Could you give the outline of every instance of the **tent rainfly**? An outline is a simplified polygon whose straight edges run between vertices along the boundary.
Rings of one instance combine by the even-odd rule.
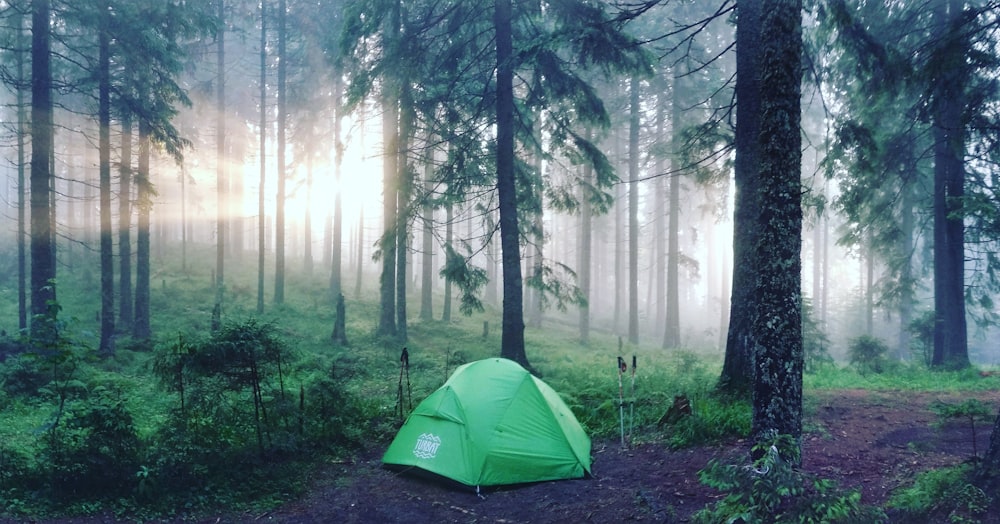
[[[383,456],[383,463],[391,466],[416,467],[476,488],[490,486],[582,477],[591,471],[591,441],[571,411],[552,388],[510,359],[492,358],[465,364],[456,369],[447,382],[418,405],[401,428]]]

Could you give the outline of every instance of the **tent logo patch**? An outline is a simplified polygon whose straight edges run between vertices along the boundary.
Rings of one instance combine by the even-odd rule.
[[[423,459],[431,459],[435,457],[441,442],[440,437],[430,433],[423,433],[418,438],[412,453],[417,457]]]

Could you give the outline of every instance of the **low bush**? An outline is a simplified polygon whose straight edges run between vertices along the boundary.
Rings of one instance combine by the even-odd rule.
[[[912,485],[893,491],[886,507],[898,513],[901,521],[967,523],[980,522],[991,504],[991,499],[986,493],[972,483],[974,468],[966,463],[951,467],[932,470],[917,475]]]
[[[835,482],[810,475],[795,467],[799,460],[798,447],[789,436],[780,436],[772,442],[759,444],[753,450],[760,458],[747,465],[724,464],[714,459],[699,474],[702,483],[726,493],[720,501],[693,514],[693,522],[712,524],[721,522],[766,523],[796,522],[801,523],[823,523],[856,522],[875,523],[887,521],[881,509],[861,504],[861,493],[857,490],[845,491],[838,488]]]

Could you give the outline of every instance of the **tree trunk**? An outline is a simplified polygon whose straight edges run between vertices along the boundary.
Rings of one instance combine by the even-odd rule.
[[[354,294],[356,298],[360,298],[363,278],[364,256],[364,206],[362,205],[359,211],[359,217],[357,235],[357,268]]]
[[[735,141],[736,153],[734,165],[735,184],[733,250],[733,269],[728,330],[723,367],[717,387],[721,391],[739,396],[749,396],[752,375],[751,316],[756,305],[753,290],[757,265],[754,259],[754,249],[758,227],[756,223],[759,206],[758,198],[759,131],[760,91],[758,71],[761,51],[760,23],[761,7],[758,2],[743,2],[738,7],[736,34],[737,56],[736,95],[737,99]]]
[[[258,257],[257,272],[257,297],[256,310],[258,314],[264,313],[264,298],[266,255],[266,220],[265,197],[266,166],[267,122],[267,25],[266,0],[262,0],[261,5],[260,62],[260,134],[259,138],[260,160],[260,166],[258,196],[257,253]]]
[[[496,0],[494,7],[494,25],[496,33],[497,82],[496,116],[497,148],[496,160],[497,166],[497,184],[500,216],[499,221],[501,237],[503,284],[503,301],[501,347],[501,356],[529,367],[526,355],[524,338],[523,295],[520,255],[515,163],[514,137],[513,49],[511,0]]]
[[[954,64],[940,74],[934,87],[933,113],[934,159],[934,291],[935,323],[932,365],[944,369],[961,369],[969,366],[964,291],[964,225],[961,211],[964,192],[964,168],[965,132],[963,121],[965,98],[964,49],[960,27],[961,3],[956,0],[938,0],[934,15],[939,19],[942,47],[936,50],[941,64]]]
[[[577,270],[580,290],[585,302],[579,308],[579,336],[581,344],[589,345],[590,319],[590,313],[592,262],[592,232],[593,206],[589,193],[589,189],[594,183],[594,167],[588,162],[583,168],[584,172],[584,177],[583,191],[581,195],[579,257],[579,266]],[[592,137],[588,129],[588,138]]]
[[[801,22],[802,0],[771,0],[762,4],[761,34],[768,37],[762,41],[761,68],[761,115],[759,188],[764,199],[760,207],[759,234],[755,248],[758,265],[754,290],[758,303],[753,312],[751,337],[754,345],[754,372],[752,394],[752,438],[755,443],[766,443],[781,435],[793,437],[795,450],[780,450],[788,460],[799,460],[802,425],[802,373],[803,357],[801,321],[802,298],[801,293],[801,157],[800,110],[802,37]]]
[[[335,185],[338,189],[334,197],[334,203],[331,239],[332,249],[325,251],[330,254],[331,269],[330,286],[331,296],[338,300],[343,292],[342,262],[343,256],[343,244],[342,175],[343,156],[345,147],[341,137],[342,129],[343,107],[342,101],[343,93],[343,86],[338,75],[334,75],[333,97],[334,111],[333,133],[334,137],[334,169]]]
[[[115,315],[114,293],[113,238],[111,207],[110,114],[111,110],[110,93],[111,89],[110,68],[110,46],[109,21],[110,15],[105,4],[101,9],[100,18],[98,60],[98,119],[99,127],[98,138],[99,160],[100,245],[101,317],[100,339],[98,352],[103,358],[114,355]]]
[[[138,163],[136,177],[137,199],[137,238],[135,304],[135,318],[133,326],[133,338],[144,341],[151,339],[150,314],[150,217],[152,205],[152,193],[150,179],[150,134],[149,125],[143,120],[139,121]],[[221,300],[216,302],[216,308],[221,307]]]
[[[216,262],[215,301],[214,310],[221,313],[223,298],[225,277],[225,249],[227,224],[226,207],[226,161],[225,154],[226,148],[225,71],[225,0],[219,0],[218,11],[219,22],[216,38],[216,67],[217,98],[216,105],[217,116],[216,125],[216,157],[217,193]],[[146,124],[140,119],[140,141],[148,140],[148,136],[144,138],[141,127]],[[136,298],[138,303],[139,293],[137,281]],[[142,147],[140,143],[140,164],[142,161]],[[146,242],[150,241],[146,229]],[[137,280],[139,270],[137,267]],[[137,232],[137,244],[139,240]]]
[[[915,302],[914,293],[915,283],[911,258],[914,250],[915,217],[914,202],[914,185],[905,179],[901,189],[902,193],[900,232],[902,245],[901,249],[903,264],[900,270],[901,292],[900,296],[899,311],[900,322],[897,349],[897,359],[907,361],[910,357],[910,350],[911,336],[910,325],[913,319]]]
[[[865,317],[865,334],[872,336],[874,329],[874,292],[875,256],[874,241],[870,229],[866,235],[866,245],[863,252],[865,271],[864,285]]]
[[[44,320],[50,306],[56,299],[55,277],[56,277],[54,230],[50,201],[53,180],[51,166],[54,143],[52,80],[50,65],[50,0],[37,0],[32,3],[32,28],[31,65],[32,73],[30,182],[31,250],[31,311],[32,315],[31,334],[36,343],[43,344],[54,341],[56,327],[54,319]]]
[[[631,344],[639,344],[639,338],[638,263],[638,245],[639,233],[638,210],[639,204],[638,191],[640,113],[639,102],[639,91],[640,83],[638,77],[633,75],[630,81],[629,157],[628,229],[629,233],[628,253],[629,275],[628,285],[629,301],[628,339]]]
[[[132,123],[131,116],[127,109],[122,109],[121,126],[122,130],[119,175],[119,286],[119,330],[123,332],[130,332],[133,320],[132,256],[131,236],[132,195]],[[182,177],[186,177],[186,173],[182,173]]]
[[[454,216],[453,205],[450,201],[446,203],[445,236],[445,254],[446,258],[452,248],[454,231],[453,224]],[[450,277],[446,276],[444,288],[444,299],[442,313],[442,322],[451,322],[452,298],[452,285]]]
[[[624,308],[624,294],[628,287],[623,285],[627,278],[625,274],[626,266],[622,247],[627,245],[626,217],[628,213],[627,201],[628,197],[628,184],[618,184],[615,199],[615,214],[613,251],[614,261],[614,277],[610,291],[613,295],[614,311],[614,333],[621,333],[621,312]],[[621,158],[620,137],[615,136],[615,158]]]
[[[382,268],[380,279],[380,314],[377,334],[384,336],[395,336],[397,331],[396,326],[396,245],[398,164],[399,136],[399,101],[398,80],[384,74],[382,90],[383,180],[383,233],[380,241]],[[398,0],[392,4],[383,30],[386,48],[393,48],[399,44],[400,5]]]
[[[306,277],[312,277],[313,273],[312,232],[312,201],[311,196],[313,193],[313,152],[307,150],[305,162],[306,164],[306,203],[304,212],[303,235],[303,272]],[[308,144],[307,149],[312,148]]]
[[[677,100],[680,93],[680,75],[675,68],[673,83],[674,102],[671,113],[671,127],[673,134],[671,141],[672,161],[671,175],[669,179],[669,211],[667,228],[668,240],[667,251],[666,316],[664,342],[663,348],[677,348],[681,345],[679,294],[679,277],[680,255],[679,240],[680,172],[679,159],[681,154],[682,140],[678,132],[681,127],[681,105]]]
[[[992,431],[988,448],[983,459],[979,464],[976,473],[977,484],[988,493],[996,493],[996,489],[1000,486],[1000,412],[999,410]]]
[[[277,72],[276,155],[277,159],[277,177],[275,231],[275,282],[273,302],[281,305],[284,301],[285,275],[285,207],[287,172],[285,153],[286,145],[287,110],[286,97],[287,58],[286,49],[286,0],[278,0],[277,31],[278,35],[277,56],[278,63]]]
[[[18,85],[16,93],[17,105],[17,145],[18,209],[17,239],[18,259],[18,328],[23,332],[28,328],[27,274],[27,225],[26,180],[25,167],[27,124],[27,118],[25,100],[25,54],[27,47],[24,28],[24,18],[22,14],[16,17],[16,26],[15,31],[19,49],[16,53],[16,66]]]
[[[422,247],[421,280],[421,299],[420,318],[424,321],[429,321],[433,319],[433,253],[434,247],[433,232],[434,209],[431,203],[431,195],[433,191],[432,174],[432,162],[428,161],[425,166],[424,175],[424,202],[422,212]]]
[[[655,172],[657,176],[654,183],[653,200],[659,204],[653,207],[655,215],[653,221],[654,226],[655,250],[654,263],[651,268],[655,279],[655,313],[652,317],[655,329],[652,334],[658,337],[666,343],[665,339],[667,334],[665,329],[667,316],[666,306],[667,300],[667,272],[666,268],[667,260],[667,216],[662,206],[663,202],[668,202],[668,195],[664,176],[672,176],[667,167],[666,160],[664,154],[657,154],[655,164]],[[656,143],[664,143],[667,139],[667,119],[666,112],[668,108],[669,92],[670,86],[668,82],[660,80],[655,84],[658,91],[656,110]]]
[[[410,239],[409,220],[411,213],[411,200],[413,185],[413,173],[409,164],[409,145],[413,132],[413,124],[415,117],[412,97],[408,86],[404,86],[400,99],[400,114],[398,164],[397,218],[396,223],[396,260],[396,335],[400,342],[405,343],[407,339],[407,292],[409,243]]]

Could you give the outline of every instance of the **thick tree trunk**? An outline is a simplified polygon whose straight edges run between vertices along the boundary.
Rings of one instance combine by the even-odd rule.
[[[782,450],[788,459],[797,460],[800,456],[799,442],[802,430],[802,368],[803,364],[801,318],[802,303],[801,288],[801,159],[800,108],[802,39],[801,20],[802,0],[771,0],[762,3],[761,34],[769,36],[762,42],[761,67],[761,127],[759,187],[766,203],[760,206],[759,233],[755,248],[758,265],[754,290],[758,305],[753,311],[751,336],[754,346],[752,438],[755,443],[768,442],[780,435],[792,436],[796,450]]]
[[[408,263],[410,234],[409,221],[411,214],[411,200],[413,188],[413,174],[409,164],[409,151],[415,117],[412,97],[407,85],[401,93],[398,163],[398,190],[397,194],[396,247],[396,334],[400,342],[405,343],[407,339],[407,313]]]
[[[977,480],[977,484],[988,493],[995,493],[997,488],[1000,487],[1000,412],[998,412],[991,434],[989,446],[983,459],[978,466],[976,474]]]
[[[628,229],[629,233],[628,251],[629,283],[628,288],[629,298],[628,341],[633,344],[639,343],[638,258],[638,243],[639,235],[638,209],[639,203],[638,192],[640,111],[639,104],[639,92],[640,82],[637,76],[633,75],[630,81],[629,157]]]
[[[956,0],[938,0],[935,16],[939,18],[941,33],[940,64],[955,64],[942,72],[936,83],[933,116],[934,156],[934,289],[935,323],[932,366],[948,369],[961,369],[969,366],[964,291],[964,227],[961,210],[964,193],[964,163],[965,133],[962,114],[964,109],[964,48],[958,22],[961,12],[961,3]]]
[[[757,265],[754,259],[754,247],[758,230],[756,223],[759,205],[758,200],[759,129],[760,93],[758,70],[761,50],[760,24],[761,8],[759,2],[743,2],[738,7],[736,35],[737,48],[736,107],[737,120],[735,135],[736,152],[734,169],[735,186],[733,249],[733,270],[728,330],[723,367],[718,386],[721,391],[741,396],[749,395],[752,376],[751,315],[756,306],[753,290]]]
[[[258,257],[257,272],[257,298],[256,309],[258,314],[264,313],[264,298],[266,255],[266,221],[265,198],[267,126],[267,24],[266,1],[261,1],[260,61],[260,132],[259,140],[260,156],[260,165],[258,194],[257,253]]]
[[[331,249],[324,252],[330,256],[330,264],[331,270],[330,285],[331,295],[337,301],[343,292],[342,274],[343,244],[342,189],[338,189],[334,198],[331,239]],[[338,76],[334,75],[333,99],[335,112],[333,125],[334,143],[334,175],[337,188],[341,188],[343,159],[345,146],[341,137],[342,131],[343,106],[342,102],[343,92],[343,86]]]
[[[100,14],[98,72],[98,135],[99,165],[100,241],[101,321],[100,338],[98,352],[103,358],[114,355],[115,315],[114,293],[113,238],[111,207],[110,114],[111,110],[110,95],[111,88],[110,69],[110,37],[108,24],[109,14],[105,5]]]
[[[514,144],[514,116],[512,23],[511,0],[496,0],[494,12],[494,25],[496,33],[497,85],[496,115],[497,137],[497,184],[500,216],[499,221],[501,237],[503,284],[503,296],[501,356],[529,367],[526,355],[524,339],[523,294],[520,255]]]
[[[216,184],[217,194],[216,198],[217,214],[216,241],[216,264],[215,301],[214,311],[221,313],[223,298],[225,278],[225,251],[227,224],[227,217],[225,212],[227,183],[226,178],[226,163],[225,154],[226,148],[225,71],[225,0],[219,0],[218,15],[220,22],[216,38],[216,88],[216,109],[217,113],[216,128]],[[140,120],[140,141],[144,140],[142,130],[144,122]],[[137,303],[139,291],[137,283],[136,297]],[[137,266],[137,281],[139,270]],[[147,243],[149,233],[147,229]],[[142,154],[140,151],[140,163]],[[137,244],[139,240],[137,232]]]
[[[27,273],[27,220],[26,185],[25,166],[27,125],[27,118],[25,102],[25,51],[27,47],[24,29],[24,16],[16,16],[16,31],[18,46],[23,49],[16,52],[16,65],[19,84],[16,91],[17,107],[17,151],[18,203],[17,245],[18,253],[18,327],[22,332],[28,328]]]
[[[592,230],[593,206],[588,192],[594,181],[594,167],[588,163],[583,167],[584,173],[584,188],[581,197],[579,256],[579,266],[577,270],[580,290],[585,301],[579,308],[579,334],[580,342],[585,345],[589,343],[590,321],[591,282],[592,268]],[[589,131],[587,138],[591,138]]]
[[[396,326],[396,244],[398,173],[399,96],[397,81],[387,76],[384,80],[382,96],[383,172],[383,233],[380,241],[382,268],[380,279],[380,314],[377,332],[383,336],[395,336],[397,331]],[[393,2],[384,30],[387,47],[398,46],[400,10],[399,2]]]
[[[428,161],[425,166],[423,183],[424,193],[424,202],[422,208],[422,251],[421,274],[421,297],[420,320],[429,321],[433,319],[433,254],[434,249],[433,234],[434,209],[431,203],[431,195],[433,191],[432,172],[432,163]]]
[[[680,259],[679,236],[680,229],[679,218],[680,194],[680,151],[682,140],[677,132],[681,127],[680,114],[682,105],[676,100],[680,94],[680,76],[675,68],[673,83],[674,102],[671,113],[671,128],[675,132],[671,141],[672,163],[671,175],[669,179],[669,218],[667,226],[668,242],[667,249],[666,316],[664,342],[663,348],[677,348],[681,346],[679,292],[679,273]]]
[[[915,302],[914,293],[915,283],[911,258],[914,248],[915,219],[914,206],[915,197],[913,184],[908,181],[904,180],[902,189],[901,220],[900,224],[901,246],[901,251],[904,261],[900,271],[901,292],[900,296],[899,313],[900,322],[898,343],[896,352],[898,360],[908,360],[910,356],[910,346],[911,336],[910,325],[913,319]]]
[[[303,272],[306,277],[312,277],[314,264],[312,250],[312,204],[310,196],[313,194],[313,153],[310,151],[306,151],[306,181],[307,201],[305,205],[303,229]]]
[[[284,303],[285,275],[285,244],[286,240],[285,221],[285,208],[287,173],[286,160],[286,137],[287,115],[286,92],[287,64],[286,43],[286,0],[279,0],[278,5],[277,27],[278,38],[277,97],[276,130],[277,184],[275,214],[275,283],[273,300],[276,305]]]
[[[119,175],[119,330],[123,332],[131,331],[133,319],[132,255],[132,248],[130,231],[131,225],[132,203],[132,120],[128,110],[123,110],[121,126],[122,130]],[[182,173],[182,178],[187,175]]]
[[[53,180],[51,166],[54,130],[53,117],[52,80],[50,65],[50,0],[37,0],[32,3],[32,52],[31,148],[30,173],[31,287],[32,338],[39,344],[46,344],[54,341],[56,327],[53,319],[44,319],[50,305],[56,301],[55,277],[56,277],[54,230],[55,223],[50,212],[53,208],[51,201]]]
[[[150,174],[150,146],[149,125],[144,121],[139,121],[138,165],[136,178],[137,198],[137,237],[135,304],[135,320],[133,326],[133,337],[138,340],[149,340],[151,336],[150,317],[150,219],[152,204],[152,194]],[[221,307],[221,301],[216,303],[216,307]]]

